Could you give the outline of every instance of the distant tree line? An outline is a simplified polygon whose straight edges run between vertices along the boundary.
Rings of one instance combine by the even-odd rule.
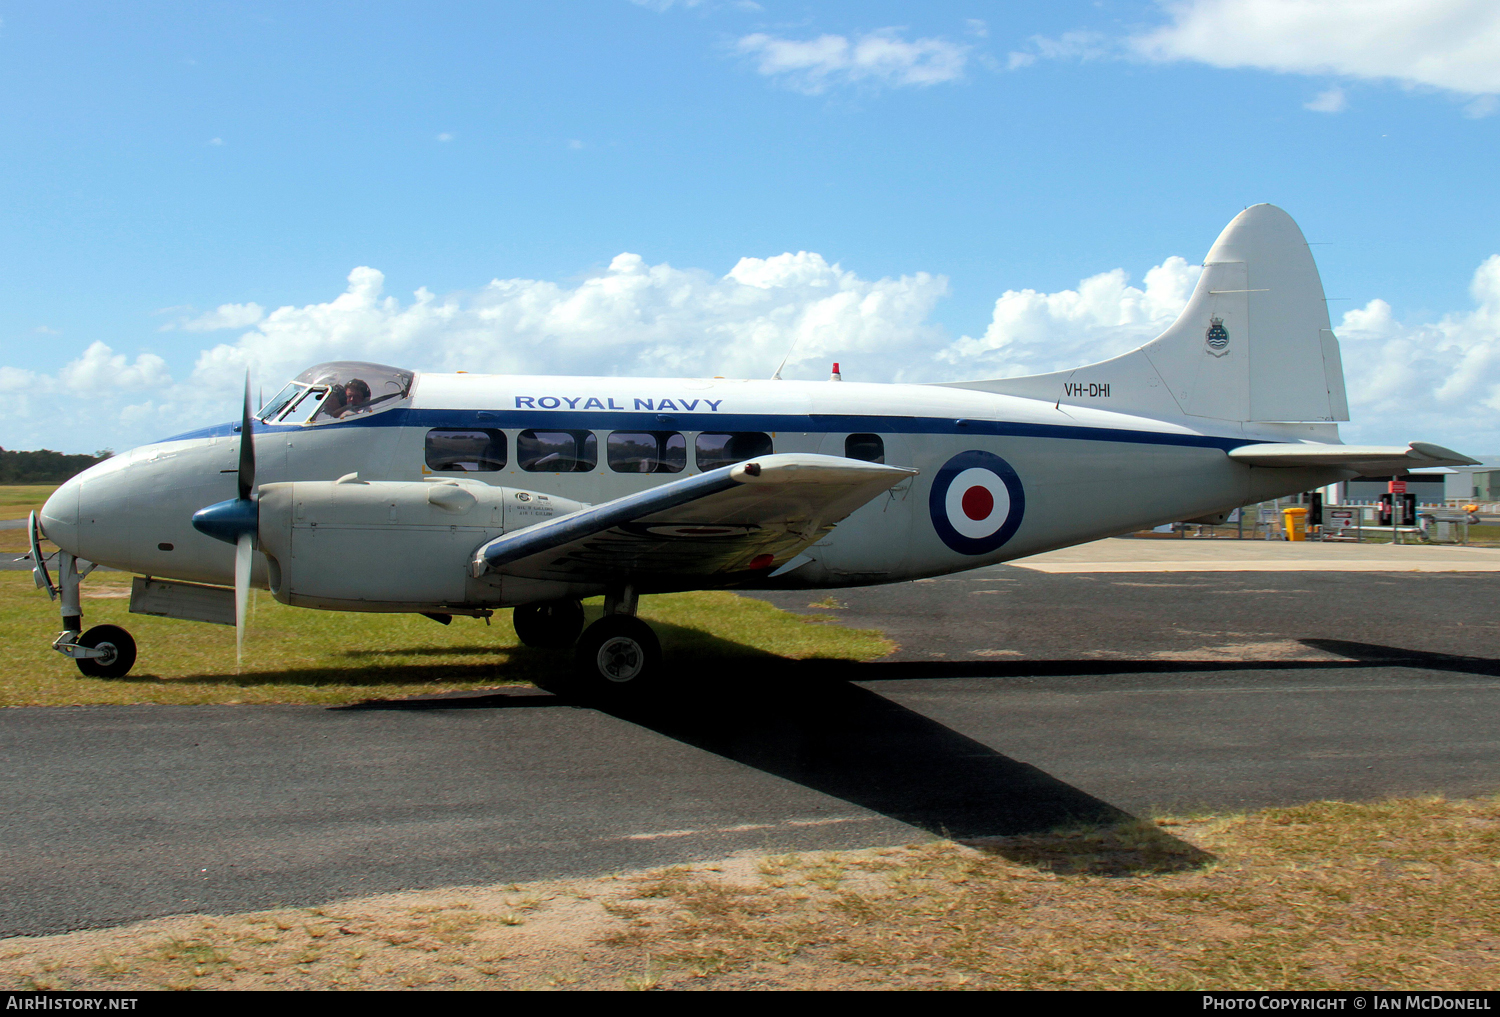
[[[46,449],[31,451],[13,451],[0,448],[0,484],[34,484],[61,483],[113,455],[110,450],[100,450],[93,455],[83,454],[69,455]]]

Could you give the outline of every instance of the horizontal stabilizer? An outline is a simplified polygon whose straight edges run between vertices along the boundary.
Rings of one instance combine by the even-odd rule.
[[[713,576],[769,572],[818,540],[853,511],[917,471],[838,457],[809,454],[775,454],[674,481],[540,523],[491,540],[476,551],[471,564],[475,577],[488,573],[577,582],[623,581],[675,586]]]
[[[1480,465],[1478,461],[1441,446],[1414,441],[1406,448],[1384,446],[1325,445],[1286,443],[1253,444],[1239,447],[1227,453],[1233,460],[1253,466],[1278,468],[1307,467],[1345,468],[1365,475],[1380,476],[1420,468]]]

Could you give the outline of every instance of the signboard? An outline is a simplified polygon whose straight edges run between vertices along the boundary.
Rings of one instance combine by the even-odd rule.
[[[1344,527],[1354,526],[1359,515],[1358,509],[1351,509],[1334,508],[1327,511],[1331,526]]]
[[[1388,483],[1388,492],[1392,494],[1407,494],[1407,485],[1405,480],[1393,480]]]

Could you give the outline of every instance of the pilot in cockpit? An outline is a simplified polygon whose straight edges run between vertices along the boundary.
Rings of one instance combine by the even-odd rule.
[[[344,398],[345,405],[340,415],[346,415],[362,412],[368,412],[368,405],[371,399],[371,389],[365,381],[356,378],[351,380],[345,385],[341,394]]]

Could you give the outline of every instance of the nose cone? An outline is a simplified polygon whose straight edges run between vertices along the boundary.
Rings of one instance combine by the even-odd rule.
[[[79,555],[79,505],[82,482],[76,477],[61,485],[45,503],[40,514],[41,529],[46,537],[61,548],[75,555]]]

